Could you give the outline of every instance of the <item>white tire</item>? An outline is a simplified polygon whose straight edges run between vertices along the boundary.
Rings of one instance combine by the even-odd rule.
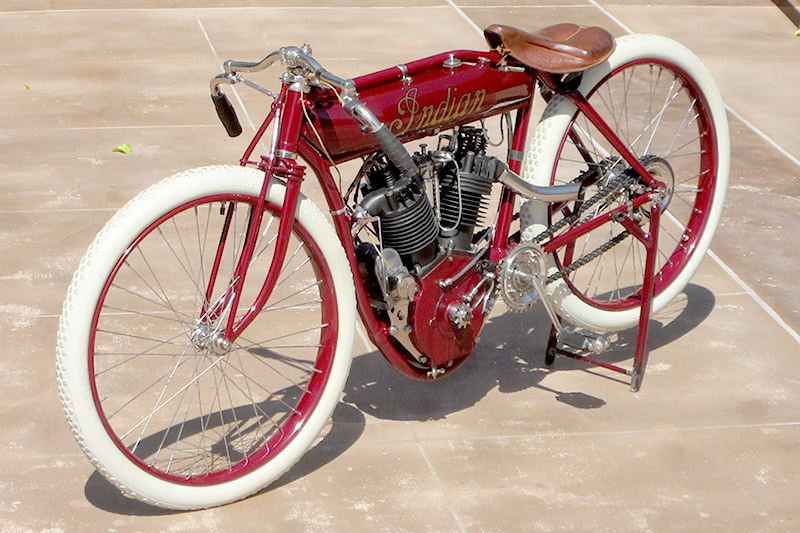
[[[216,346],[210,317],[201,329],[199,317],[227,292],[229,264],[241,241],[230,240],[246,223],[245,211],[259,193],[264,173],[231,165],[200,168],[177,174],[147,189],[121,209],[95,238],[77,270],[64,303],[57,343],[57,377],[63,407],[77,442],[101,474],[127,494],[154,505],[179,509],[205,508],[239,500],[265,487],[291,467],[319,437],[339,400],[350,368],[356,311],[352,277],[347,259],[334,230],[311,200],[300,196],[293,237],[279,284],[264,310],[227,351]],[[271,255],[267,246],[278,224],[266,229],[248,273],[246,291],[258,290]],[[215,254],[220,248],[224,267],[210,300],[204,294]],[[275,208],[282,206],[284,186],[272,182],[266,199]],[[228,246],[219,248],[221,228],[227,224]],[[242,296],[240,311],[249,309],[248,293]],[[310,289],[302,284],[320,277]],[[216,309],[223,316],[228,306]],[[280,296],[284,302],[270,304]]]
[[[662,276],[657,281],[653,310],[658,311],[684,289],[706,253],[721,216],[729,173],[730,147],[726,111],[718,90],[707,69],[691,51],[670,39],[652,35],[629,35],[617,39],[616,49],[608,60],[582,74],[579,90],[641,160],[647,155],[654,166],[660,165],[672,179],[669,205],[662,221],[656,270]],[[636,292],[641,288],[641,265],[644,260],[643,248],[632,236],[561,280],[552,281],[546,290],[563,318],[576,325],[598,331],[620,330],[636,324],[639,318]],[[601,162],[618,173],[625,166],[613,163],[616,152],[569,100],[557,95],[548,103],[529,143],[523,170],[524,179],[538,185],[566,183],[590,168],[569,135],[571,130],[580,138],[593,163]],[[522,241],[531,240],[562,215],[548,213],[548,206],[531,200],[522,206]],[[576,245],[567,260],[563,251],[549,263],[549,275],[557,271],[556,264],[568,263],[596,249],[611,238],[610,224]],[[618,264],[623,260],[610,255],[617,252],[638,255],[628,266]],[[599,207],[586,212],[599,214]]]

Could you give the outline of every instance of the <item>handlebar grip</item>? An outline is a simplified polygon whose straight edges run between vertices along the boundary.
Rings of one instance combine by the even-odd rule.
[[[218,116],[230,137],[236,137],[242,133],[242,128],[237,116],[234,108],[225,94],[221,92],[211,95]]]

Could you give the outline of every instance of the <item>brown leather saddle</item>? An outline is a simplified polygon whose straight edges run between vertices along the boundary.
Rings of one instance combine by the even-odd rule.
[[[599,27],[589,27],[568,23],[561,23],[533,32],[527,32],[510,26],[495,24],[485,29],[484,34],[490,47],[497,50],[502,54],[508,54],[526,65],[541,71],[560,74],[585,70],[602,62],[612,53],[615,47],[615,40],[609,32]]]

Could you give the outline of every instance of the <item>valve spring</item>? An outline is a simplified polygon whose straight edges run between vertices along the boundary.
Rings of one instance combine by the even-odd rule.
[[[471,126],[465,126],[460,129],[457,138],[457,146],[455,154],[456,160],[460,161],[470,152],[476,155],[484,155],[486,150],[487,139],[482,128]]]

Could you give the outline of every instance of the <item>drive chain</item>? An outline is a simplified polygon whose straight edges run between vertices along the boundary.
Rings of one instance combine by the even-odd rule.
[[[613,176],[606,185],[602,186],[589,200],[582,202],[578,210],[571,215],[560,220],[533,238],[533,242],[541,243],[543,240],[548,238],[564,227],[573,224],[575,228],[594,217],[588,217],[588,218],[575,224],[587,210],[603,199],[618,191],[620,187],[630,181],[630,178],[621,175],[619,176]]]
[[[582,256],[568,266],[553,274],[546,279],[545,284],[549,284],[563,277],[593,260],[609,250],[630,235],[628,231],[624,231],[622,232],[591,252]]]

